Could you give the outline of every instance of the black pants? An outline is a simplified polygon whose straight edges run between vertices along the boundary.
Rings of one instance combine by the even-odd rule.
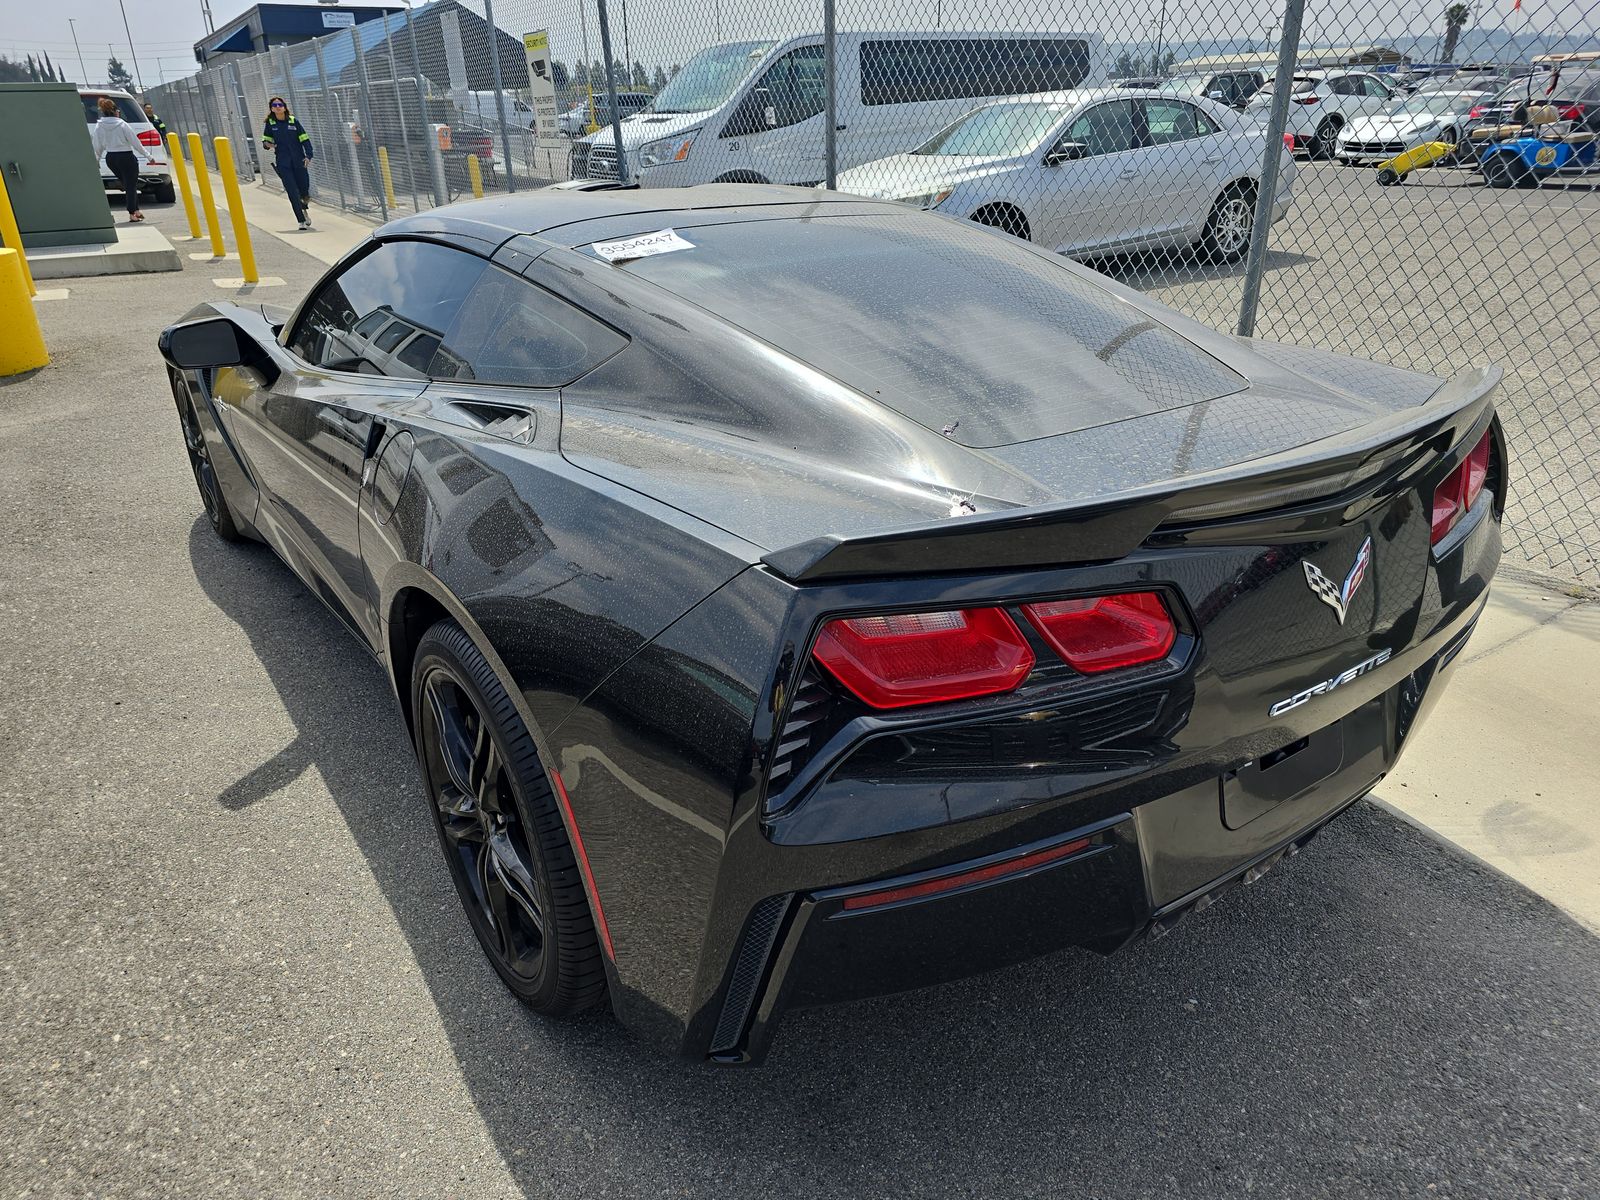
[[[303,200],[309,196],[309,173],[303,159],[298,163],[279,161],[275,163],[275,170],[283,184],[292,204],[297,222],[306,221],[306,211]]]
[[[130,151],[115,151],[105,154],[107,167],[117,179],[124,193],[126,210],[130,216],[140,211],[138,178],[139,174],[138,156]]]

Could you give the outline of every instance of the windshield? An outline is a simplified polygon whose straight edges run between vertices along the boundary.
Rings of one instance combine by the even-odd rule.
[[[1061,105],[1029,104],[998,104],[977,109],[948,127],[912,153],[920,155],[1003,157],[1025,153],[1034,148],[1059,121],[1066,108]]]
[[[766,41],[725,44],[709,48],[694,57],[673,77],[656,97],[649,110],[659,114],[711,111],[720,107],[752,72],[775,43]]]
[[[1164,83],[1158,89],[1161,93],[1184,96],[1200,96],[1205,94],[1205,86],[1208,77],[1198,76],[1172,78]]]
[[[1384,115],[1393,117],[1404,116],[1415,116],[1462,112],[1470,108],[1481,96],[1476,94],[1448,93],[1444,94],[1435,93],[1423,95],[1414,95],[1392,103],[1384,109]]]
[[[1250,106],[1263,106],[1270,103],[1274,89],[1274,81],[1269,79],[1263,87],[1254,94],[1249,102]],[[1311,92],[1316,88],[1318,80],[1307,77],[1295,77],[1292,84],[1291,94],[1302,94]]]

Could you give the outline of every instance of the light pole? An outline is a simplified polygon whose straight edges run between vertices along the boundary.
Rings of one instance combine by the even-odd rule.
[[[87,70],[79,42],[76,36],[74,19],[69,18],[68,21],[77,54],[80,60],[81,82],[87,87],[90,83]]]
[[[130,57],[133,66],[135,80],[139,91],[143,93],[142,76],[138,63],[129,25],[123,0],[118,1],[130,47]]]
[[[1161,56],[1166,10],[1166,0],[1162,0],[1152,68],[1151,75],[1159,78],[1162,74],[1162,63]]]

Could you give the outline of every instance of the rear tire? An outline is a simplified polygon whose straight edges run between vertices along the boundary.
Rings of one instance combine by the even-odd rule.
[[[492,966],[518,999],[545,1017],[571,1017],[595,1005],[607,991],[604,961],[581,875],[551,785],[530,733],[486,659],[460,625],[445,618],[429,628],[418,644],[411,671],[410,692],[418,757],[441,845],[471,926]]]
[[[1031,229],[1025,214],[1013,205],[1007,204],[992,204],[979,209],[970,218],[973,222],[1000,230],[1024,241],[1031,241]]]
[[[1511,156],[1504,154],[1495,154],[1483,163],[1483,171],[1486,183],[1493,188],[1509,188],[1520,184],[1519,176],[1525,173],[1525,169],[1521,169],[1520,161],[1513,168]]]
[[[727,173],[713,181],[717,183],[767,184],[771,181],[756,172],[742,170]]]
[[[1377,174],[1377,182],[1383,186],[1389,186],[1401,183],[1401,177],[1393,168],[1385,167],[1379,170]]]
[[[1249,249],[1255,218],[1256,188],[1252,185],[1239,183],[1225,189],[1214,204],[1197,247],[1202,257],[1214,262],[1229,263],[1238,261]]]
[[[1319,125],[1308,146],[1308,157],[1313,160],[1333,157],[1336,139],[1344,123],[1339,117],[1330,116]]]
[[[170,181],[154,186],[151,193],[152,202],[164,204],[172,204],[176,202],[175,185]]]

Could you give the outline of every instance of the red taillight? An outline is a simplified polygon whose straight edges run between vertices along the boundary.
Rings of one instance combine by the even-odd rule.
[[[154,147],[162,145],[162,140],[160,134],[154,130],[145,130],[137,133],[137,138],[141,145]]]
[[[1283,141],[1285,148],[1292,152],[1295,148],[1295,135],[1291,133],[1283,133]]]
[[[1025,605],[1023,611],[1044,639],[1075,669],[1084,673],[1096,673],[1160,660],[1169,653],[1176,639],[1176,626],[1161,597],[1152,592],[1137,592],[1106,596],[1043,602]]]
[[[1585,105],[1581,104],[1574,104],[1560,111],[1560,119],[1574,121],[1581,120],[1585,112]]]
[[[1026,639],[1008,615],[999,608],[970,609],[836,619],[824,625],[813,652],[817,660],[862,701],[876,708],[892,708],[1002,693],[1018,687],[1036,661]]]
[[[1482,106],[1475,106],[1468,112],[1469,119],[1476,119],[1482,117],[1484,110]]]
[[[1292,97],[1295,103],[1308,106],[1320,102],[1321,97],[1314,94],[1306,94]]]
[[[1436,546],[1471,508],[1481,494],[1488,472],[1491,453],[1491,434],[1486,432],[1470,453],[1435,489],[1430,512],[1430,541]]]

